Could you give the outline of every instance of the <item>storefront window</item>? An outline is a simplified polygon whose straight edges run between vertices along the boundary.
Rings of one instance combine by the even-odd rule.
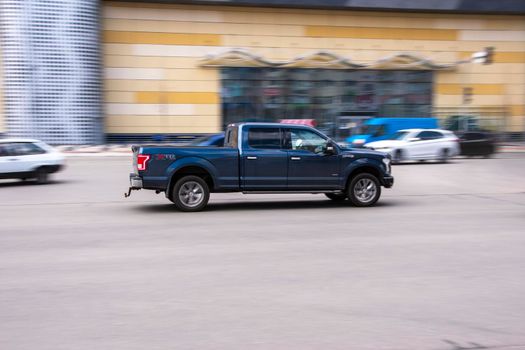
[[[358,70],[354,71],[322,69],[245,68],[221,68],[222,90],[222,113],[224,126],[234,122],[251,121],[277,122],[282,119],[316,119],[318,128],[333,137],[344,136],[340,134],[346,125],[352,125],[353,116],[363,119],[370,117],[429,117],[431,112],[432,98],[432,71],[424,71]]]

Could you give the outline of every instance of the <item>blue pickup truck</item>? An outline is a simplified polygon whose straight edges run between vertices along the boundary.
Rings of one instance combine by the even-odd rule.
[[[375,204],[381,195],[381,185],[388,188],[393,185],[390,156],[383,153],[361,149],[347,149],[343,148],[314,128],[302,125],[291,125],[268,123],[241,123],[230,125],[226,130],[224,147],[132,146],[134,172],[130,174],[130,186],[127,196],[134,190],[147,189],[165,193],[180,211],[200,211],[206,207],[211,192],[278,193],[323,193],[329,198],[335,201],[343,201],[347,199],[354,205],[363,207]]]

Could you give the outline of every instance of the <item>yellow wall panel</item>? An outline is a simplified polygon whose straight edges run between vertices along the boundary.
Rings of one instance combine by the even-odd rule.
[[[135,56],[131,55],[127,56],[113,55],[104,55],[104,66],[115,68],[119,67],[142,68],[176,68],[195,69],[199,68],[198,64],[199,62],[195,58],[181,57],[163,57],[141,56]]]
[[[474,107],[479,106],[501,106],[501,108],[506,108],[508,99],[503,95],[482,95],[478,94],[472,96],[472,102],[468,106]],[[462,95],[454,95],[434,94],[434,105],[438,107],[443,106],[463,106],[463,100]]]
[[[161,115],[150,116],[134,115],[112,115],[107,117],[106,125],[113,127],[122,127],[129,126],[133,127],[142,126],[199,126],[214,125],[221,121],[218,116],[183,116]]]
[[[150,44],[173,45],[209,45],[214,46],[221,45],[221,36],[216,34],[202,34],[180,33],[161,33],[143,32],[121,31],[115,31],[105,30],[103,33],[103,42],[108,43],[135,44]]]
[[[514,18],[500,19],[484,20],[484,24],[483,29],[504,30],[518,30],[525,31],[525,16],[517,16]]]
[[[508,105],[521,105],[525,104],[525,94],[521,93],[523,94],[511,94],[504,96],[505,104]]]
[[[134,101],[134,95],[132,92],[122,91],[106,91],[104,95],[104,101],[107,103],[133,103]]]
[[[371,28],[349,27],[321,26],[306,26],[306,35],[314,37],[328,37],[351,38],[378,39],[422,40],[456,40],[458,35],[457,30],[437,29],[422,29],[400,28]]]
[[[466,83],[473,84],[525,84],[525,75],[513,74],[493,74],[487,73],[471,74],[459,73],[455,71],[439,71],[434,74],[434,81],[438,84],[462,84]]]
[[[441,84],[437,84],[434,88],[435,93],[439,94],[450,95],[459,95],[463,94],[463,88],[468,87],[472,88],[472,95],[499,95],[504,93],[505,89],[504,85],[500,84]]]
[[[195,107],[194,111],[194,115],[201,116],[211,116],[220,115],[221,113],[219,104],[196,104]]]
[[[510,105],[509,107],[511,116],[525,116],[525,104],[523,105]]]
[[[148,134],[154,133],[155,134],[182,133],[196,134],[207,133],[216,133],[220,131],[220,127],[211,125],[207,125],[205,126],[121,126],[117,127],[109,126],[106,127],[106,132],[115,134],[122,133],[127,134],[131,133],[135,134],[139,134],[143,133]]]
[[[207,68],[208,69],[199,68],[201,69],[166,69],[166,79],[169,80],[218,80],[220,74],[219,70],[215,69],[211,69]]]
[[[105,43],[107,44],[102,44],[102,48],[104,53],[104,55],[132,55],[134,54],[133,49],[133,45],[127,44],[109,44]]]
[[[469,74],[473,75],[481,73],[492,74],[525,74],[525,64],[515,63],[499,63],[497,64],[484,65],[482,64],[469,64],[463,65],[457,68],[457,72],[461,73]]]
[[[125,80],[105,80],[104,85],[104,89],[107,91],[161,91],[184,92],[188,91],[201,92],[212,92],[216,93],[220,91],[220,83],[218,80],[186,81],[182,80],[178,81],[169,81],[165,80],[161,81]]]
[[[304,27],[296,25],[260,24],[228,23],[208,23],[204,22],[176,21],[137,20],[128,19],[106,19],[104,29],[112,31],[128,31],[170,33],[221,34],[248,35],[281,35],[284,33],[288,36],[300,36],[304,35]]]
[[[502,41],[521,41],[525,39],[525,31],[496,30],[490,31],[462,30],[459,34],[459,40],[469,41],[484,41],[489,40],[497,42]]]
[[[219,103],[220,99],[217,93],[207,92],[170,92],[148,91],[140,91],[133,94],[135,95],[134,102],[139,103],[155,103],[153,104],[163,103],[178,104],[176,103],[208,104]]]
[[[521,115],[523,116],[511,116],[508,118],[506,118],[507,125],[508,131],[515,132],[523,132],[523,131],[525,127],[525,116]]]

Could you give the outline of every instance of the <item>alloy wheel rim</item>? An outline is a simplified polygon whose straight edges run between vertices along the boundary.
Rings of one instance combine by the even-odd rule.
[[[359,201],[363,203],[367,203],[373,200],[377,192],[377,186],[374,181],[368,178],[364,178],[359,180],[354,187],[354,194]]]
[[[180,201],[185,205],[189,207],[195,207],[201,204],[204,198],[204,190],[201,184],[197,182],[193,181],[188,181],[183,184],[180,188],[178,193]]]

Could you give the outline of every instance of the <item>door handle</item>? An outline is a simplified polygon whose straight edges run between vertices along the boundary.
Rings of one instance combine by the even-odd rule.
[[[255,156],[247,156],[246,159],[249,160],[257,160],[257,157]]]
[[[17,158],[10,158],[7,160],[12,161],[19,161],[19,159]]]
[[[300,158],[302,157],[295,157],[293,156],[289,159],[297,161],[302,159]]]

